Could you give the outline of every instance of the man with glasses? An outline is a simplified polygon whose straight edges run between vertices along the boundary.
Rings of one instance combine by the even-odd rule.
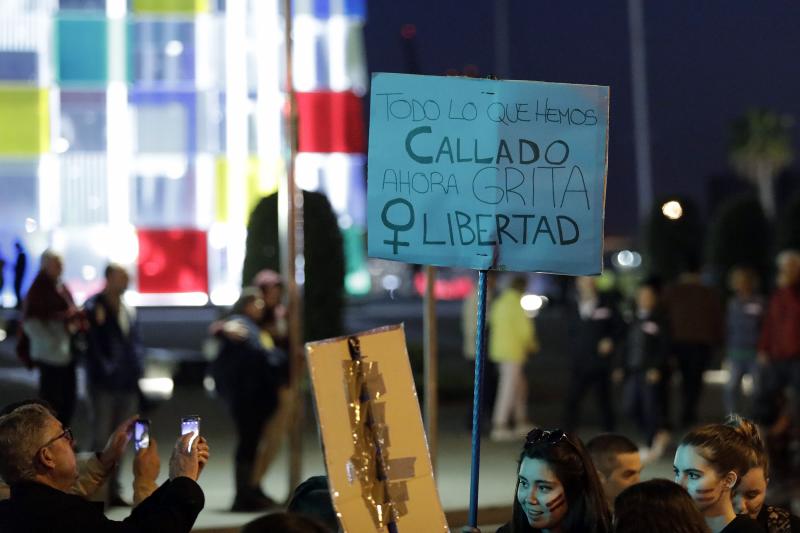
[[[134,422],[138,419],[138,415],[128,419],[119,425],[109,437],[102,451],[81,454],[77,456],[79,476],[69,492],[86,498],[92,498],[95,494],[108,480],[112,472],[120,462],[130,439]],[[143,475],[135,475],[134,480],[134,502],[140,502],[152,493],[157,487],[154,479],[150,479]],[[56,412],[42,399],[29,399],[23,401],[15,402],[7,405],[0,410],[0,417],[10,413],[23,405],[38,404],[46,408],[56,418]],[[0,501],[10,498],[10,488],[0,480]]]
[[[0,503],[0,532],[48,532],[57,528],[61,532],[189,532],[204,504],[203,491],[196,482],[201,468],[199,455],[208,453],[204,443],[189,447],[193,434],[184,435],[177,442],[170,460],[169,480],[136,507],[128,518],[121,522],[112,521],[105,517],[100,506],[70,493],[79,476],[70,428],[64,427],[44,406],[33,404],[20,407],[0,418],[0,474],[11,487],[11,498]],[[139,451],[134,462],[134,471],[144,472],[155,481],[158,473],[158,457],[153,448]]]

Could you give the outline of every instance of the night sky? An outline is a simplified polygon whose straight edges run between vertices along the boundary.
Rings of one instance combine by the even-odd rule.
[[[759,106],[794,116],[795,170],[800,156],[800,1],[755,2],[740,0],[670,0],[665,2],[645,1],[645,16],[654,191],[656,198],[674,194],[687,195],[707,210],[709,176],[730,174],[727,144],[730,122],[750,107]],[[627,2],[619,0],[600,2],[510,0],[509,35],[510,46],[509,71],[504,78],[607,85],[611,86],[611,108],[606,227],[608,233],[634,235],[637,221]],[[492,0],[406,0],[390,2],[370,1],[365,35],[369,70],[443,75],[449,70],[464,71],[470,69],[482,76],[496,73]],[[412,41],[401,38],[401,26],[412,23],[417,29]]]

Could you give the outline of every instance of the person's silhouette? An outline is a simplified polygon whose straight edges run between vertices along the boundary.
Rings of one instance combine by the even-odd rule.
[[[3,297],[2,297],[5,281],[5,276],[4,278],[5,271],[6,261],[2,253],[2,250],[0,250],[0,308],[4,307],[3,306]]]
[[[15,240],[14,246],[17,254],[16,258],[14,274],[14,291],[16,299],[16,308],[21,310],[23,301],[22,294],[22,285],[27,266],[27,256],[24,248],[19,240]]]

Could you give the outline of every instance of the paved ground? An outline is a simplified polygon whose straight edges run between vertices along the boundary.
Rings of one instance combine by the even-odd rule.
[[[234,443],[234,430],[221,402],[209,395],[199,384],[195,364],[178,368],[174,393],[168,401],[162,402],[147,416],[152,419],[154,436],[158,439],[164,478],[171,443],[177,437],[179,419],[182,414],[199,413],[203,418],[202,431],[211,444],[212,459],[200,481],[208,500],[196,526],[197,530],[233,531],[254,516],[227,512],[233,495],[232,459]],[[443,343],[442,353],[443,402],[440,413],[437,482],[443,506],[453,519],[450,525],[454,531],[465,521],[463,512],[468,507],[469,489],[470,437],[465,427],[470,408],[469,397],[470,364],[461,358],[458,348],[460,341],[457,322],[457,306],[446,305],[440,308]],[[554,427],[560,424],[567,371],[566,361],[558,348],[563,326],[557,314],[540,321],[539,328],[546,351],[530,364],[531,402],[531,419],[537,424]],[[513,496],[518,443],[494,443],[484,439],[482,446],[479,504],[485,509],[509,506]],[[0,343],[0,405],[35,395],[36,375],[18,366],[11,353],[13,347],[10,340]],[[401,305],[390,304],[359,311],[348,319],[348,331],[357,331],[380,324],[396,323],[421,313],[420,303],[406,302]],[[310,399],[306,404],[303,447],[303,478],[325,472]],[[289,495],[286,450],[284,449],[263,485],[264,489],[279,500]],[[718,387],[707,387],[702,414],[709,421],[720,416],[719,400],[721,393]],[[84,402],[80,407],[73,425],[80,443],[88,443],[88,405]],[[169,327],[179,336],[188,329],[194,346],[199,346],[203,328],[195,324],[181,328],[182,315],[175,315]],[[415,372],[421,370],[413,352],[419,344],[421,323],[416,317],[406,323]],[[671,455],[646,468],[645,477],[669,477],[671,473]],[[595,418],[591,398],[587,398],[585,408],[586,427],[579,433],[586,439],[598,431],[593,425]],[[122,467],[122,480],[126,496],[130,498],[131,465],[129,453]],[[497,522],[504,519],[504,512],[482,513],[482,521]],[[630,425],[623,424],[621,430],[630,435],[637,435]],[[110,515],[120,518],[125,516],[125,511],[114,511]]]

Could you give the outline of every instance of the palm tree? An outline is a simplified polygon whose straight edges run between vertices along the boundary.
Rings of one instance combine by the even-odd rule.
[[[774,220],[776,211],[773,184],[775,177],[791,162],[793,157],[790,130],[792,125],[791,117],[762,109],[753,109],[733,122],[730,150],[732,162],[737,171],[755,184],[758,190],[759,200],[768,219]]]

